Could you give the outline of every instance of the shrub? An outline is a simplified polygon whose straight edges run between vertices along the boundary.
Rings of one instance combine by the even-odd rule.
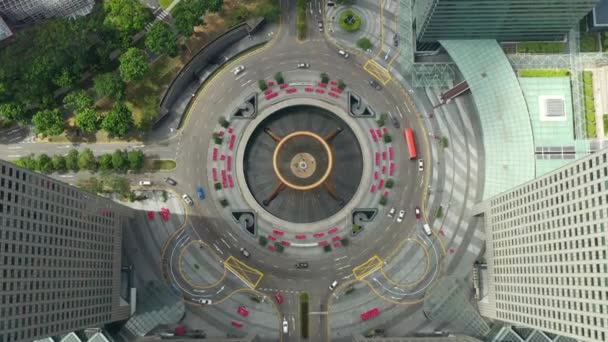
[[[327,84],[329,81],[329,77],[327,73],[322,73],[320,74],[321,82]]]
[[[567,69],[523,69],[519,70],[519,77],[566,77],[570,75],[570,71]]]
[[[340,241],[343,246],[348,246],[349,244],[349,239],[345,237],[340,240]]]
[[[608,133],[608,114],[604,114],[603,117],[603,122],[604,132],[607,133]]]
[[[372,44],[368,38],[364,37],[357,40],[357,43],[356,43],[358,47],[365,51],[366,50],[371,49],[373,45]]]
[[[268,89],[268,86],[265,80],[259,80],[258,83],[258,85],[261,91],[264,91]]]
[[[258,241],[260,245],[264,247],[265,246],[267,245],[268,241],[268,239],[264,236],[259,236],[259,237]]]
[[[346,85],[343,80],[339,79],[341,80],[338,80],[338,84],[337,86],[340,90],[344,90],[346,86]]]
[[[384,112],[382,113],[381,113],[379,118],[376,121],[379,126],[382,127],[386,125],[386,122],[388,118],[388,113]]]
[[[443,148],[447,148],[448,146],[448,141],[447,137],[443,136],[442,138],[441,136],[441,144]]]
[[[443,217],[443,210],[442,206],[439,206],[436,213],[436,217],[439,218]]]
[[[259,297],[255,296],[250,296],[249,298],[253,301],[259,303],[261,302],[261,299]]]
[[[278,253],[282,253],[284,251],[284,247],[281,243],[277,242],[274,243],[275,249]]]
[[[222,199],[221,198],[220,203],[222,207],[226,207],[230,204],[229,203],[227,199]]]
[[[355,287],[353,286],[348,286],[350,287],[346,289],[344,293],[346,295],[350,294],[355,291]]]
[[[230,124],[228,120],[223,116],[221,116],[218,120],[218,122],[222,127],[227,128]]]
[[[379,204],[383,206],[385,206],[387,204],[388,200],[388,198],[386,196],[382,196],[379,201]]]
[[[394,184],[394,180],[392,179],[388,179],[385,184],[385,187],[389,189],[393,188]]]
[[[213,184],[215,185],[214,186],[215,190],[221,190],[222,188],[222,187],[221,183],[217,182]]]
[[[355,235],[359,233],[362,229],[362,227],[360,225],[354,224],[352,226],[352,234]]]
[[[324,252],[330,252],[332,249],[331,245],[329,244],[327,244],[323,246]]]
[[[309,319],[309,304],[308,302],[309,298],[308,293],[304,292],[299,295],[300,305],[300,317],[301,337],[308,338],[309,332],[308,333],[309,327],[308,321]]]
[[[353,32],[357,31],[360,27],[362,21],[360,17],[354,13],[354,11],[348,9],[341,12],[338,19],[339,25],[344,31],[349,32]]]
[[[223,137],[218,134],[220,133],[214,132],[212,136],[213,136],[213,141],[214,139],[215,144],[220,145],[221,145],[223,141]]]
[[[168,198],[168,196],[167,191],[163,190],[161,194],[161,198],[163,202],[167,202]]]
[[[517,52],[520,53],[564,53],[567,45],[563,42],[518,42],[517,45]]]
[[[282,73],[283,72],[277,72],[274,76],[274,77],[278,84],[282,84],[285,83]]]
[[[383,137],[383,141],[386,143],[390,143],[392,140],[391,136],[388,134],[384,134]]]

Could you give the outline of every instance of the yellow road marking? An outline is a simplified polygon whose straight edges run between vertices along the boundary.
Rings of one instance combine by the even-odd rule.
[[[391,59],[388,64],[388,67],[392,66],[391,65],[394,61],[400,54],[397,50],[395,50],[395,54],[394,55]]]
[[[244,263],[238,259],[232,256],[231,256],[224,261],[224,266],[227,268],[243,281],[253,288],[256,288],[259,283],[263,277],[263,272],[260,271]]]
[[[430,267],[430,260],[429,253],[427,249],[421,241],[417,239],[410,239],[408,238],[401,242],[399,246],[395,250],[399,249],[404,244],[409,241],[414,242],[419,244],[425,254],[425,259],[426,263],[424,272],[418,279],[408,283],[400,283],[395,281],[386,274],[383,267],[380,268],[381,273],[386,279],[390,283],[396,286],[410,287],[414,286],[418,284],[425,278],[429,271]],[[387,259],[385,259],[385,263],[389,263]],[[397,253],[392,253],[391,255]]]
[[[387,70],[372,59],[369,59],[365,64],[363,68],[366,71],[384,85],[386,85],[392,78],[390,74]]]
[[[195,244],[196,243],[202,245],[210,251],[215,257],[219,262],[221,259],[207,244],[200,240],[195,241],[190,241],[180,252],[178,260],[178,271],[182,279],[191,286],[198,289],[203,289],[215,287],[219,284],[225,279],[226,275],[226,270],[224,267],[224,271],[221,277],[215,282],[209,285],[203,285],[197,284],[184,274],[182,270],[182,264],[183,266],[182,260],[183,256],[191,244]]]
[[[433,235],[436,237],[439,242],[442,249],[442,253],[444,256],[447,255],[445,246],[442,239],[441,238],[437,233],[433,231]]]
[[[354,267],[352,271],[356,279],[362,279],[364,278],[376,270],[382,267],[383,262],[376,254],[362,264]]]
[[[181,234],[182,231],[186,228],[186,224],[188,220],[188,207],[183,205],[182,206],[184,209],[184,220],[182,224],[176,230],[165,242],[165,243],[162,248],[160,258],[161,270],[163,269],[162,264],[163,260],[165,259],[165,255],[168,247],[177,235]],[[166,191],[169,191],[175,194],[178,199],[180,197],[174,190],[170,189],[166,189]],[[164,277],[168,280],[169,280],[166,276]],[[165,275],[164,273],[163,271],[163,275]]]

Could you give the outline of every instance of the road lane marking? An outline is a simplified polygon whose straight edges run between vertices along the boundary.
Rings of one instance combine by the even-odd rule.
[[[224,254],[215,243],[213,245],[217,251],[223,255]]]
[[[12,146],[8,147],[8,149],[20,149],[23,147],[21,146]]]
[[[337,269],[338,270],[339,270],[350,267],[351,265],[350,264],[345,266],[344,266]]]

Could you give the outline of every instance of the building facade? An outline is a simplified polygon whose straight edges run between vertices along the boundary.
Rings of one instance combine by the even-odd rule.
[[[422,43],[427,43],[451,39],[495,39],[501,41],[558,40],[563,39],[565,34],[579,22],[600,0],[439,0],[416,0],[414,6],[414,22],[417,40]]]
[[[40,174],[17,167],[11,164],[0,160],[0,342],[33,341],[45,337],[62,335],[73,331],[128,319],[131,307],[120,297],[122,230],[132,214],[129,208]]]
[[[0,0],[0,15],[4,17],[8,22],[15,24],[23,24],[49,18],[62,17],[71,17],[89,14],[95,4],[95,0]]]
[[[490,333],[490,328],[474,307],[470,303],[469,297],[466,292],[464,282],[460,279],[454,276],[439,278],[427,292],[425,296],[423,308],[425,315],[430,319],[437,322],[449,323],[455,331],[460,332],[473,337],[482,339]]]
[[[485,317],[576,339],[580,341],[608,341],[608,244],[606,240],[608,220],[608,150],[602,150],[480,203],[474,207],[475,214],[483,215],[486,234],[487,288],[479,302],[480,313]]]
[[[5,22],[1,16],[0,18],[0,41],[1,41],[10,37],[11,35],[12,37],[12,32],[8,26]]]

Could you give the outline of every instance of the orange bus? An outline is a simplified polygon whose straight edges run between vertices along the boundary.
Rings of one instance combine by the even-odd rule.
[[[411,128],[405,128],[404,131],[404,136],[407,144],[410,157],[410,159],[416,159],[417,155],[416,150],[414,139],[413,132]]]

